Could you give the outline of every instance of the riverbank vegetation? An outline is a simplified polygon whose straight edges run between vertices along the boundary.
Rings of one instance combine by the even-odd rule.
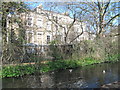
[[[111,58],[104,60],[96,60],[93,58],[86,58],[79,60],[57,60],[53,62],[53,61],[46,62],[45,64],[29,64],[25,65],[23,64],[15,65],[3,66],[2,71],[0,71],[1,72],[1,76],[2,78],[7,77],[15,77],[27,75],[37,73],[41,73],[57,70],[62,69],[66,69],[73,68],[82,67],[84,66],[97,64],[104,63],[113,63],[119,61],[118,59],[118,55],[117,54],[112,56],[111,57]]]

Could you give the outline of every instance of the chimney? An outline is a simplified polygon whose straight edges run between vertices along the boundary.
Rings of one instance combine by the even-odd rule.
[[[43,9],[43,7],[41,3],[37,8],[42,9]]]
[[[41,4],[35,8],[36,13],[37,12],[40,12],[43,8],[42,4]]]
[[[64,15],[68,16],[70,14],[67,12],[65,12]]]

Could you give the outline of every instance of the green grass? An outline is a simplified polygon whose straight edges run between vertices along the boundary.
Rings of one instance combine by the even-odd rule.
[[[98,63],[109,62],[114,62],[118,61],[118,55],[111,55],[110,57],[105,59],[106,60],[96,60],[93,58],[87,57],[82,59],[76,60],[59,60],[47,62],[46,64],[42,64],[42,65],[39,64],[35,65],[37,64],[29,65],[23,65],[7,66],[3,66],[2,68],[2,72],[0,69],[0,77],[4,78],[5,77],[16,77],[25,75],[32,74],[36,72],[43,72],[41,73],[55,70],[62,69],[72,68],[81,67],[94,64]]]

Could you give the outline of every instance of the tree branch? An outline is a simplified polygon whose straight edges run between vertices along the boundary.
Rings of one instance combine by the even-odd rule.
[[[114,16],[105,24],[105,27],[114,19],[119,16],[120,16],[120,14],[118,14]]]
[[[71,43],[75,40],[80,36],[83,34],[83,28],[82,23],[81,21],[81,26],[82,32],[69,42]]]
[[[103,15],[103,18],[105,14],[107,10],[107,8],[108,8],[110,4],[110,0],[109,1],[106,5]]]

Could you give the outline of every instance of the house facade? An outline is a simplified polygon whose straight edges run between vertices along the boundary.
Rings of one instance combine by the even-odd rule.
[[[33,10],[35,11],[26,12],[28,13],[23,13],[19,15],[23,20],[23,21],[27,22],[25,24],[26,43],[33,43],[39,45],[48,45],[53,41],[57,41],[58,44],[73,43],[77,42],[75,41],[88,40],[89,38],[89,36],[87,32],[86,33],[86,28],[85,24],[78,21],[76,20],[74,23],[74,19],[69,17],[68,14],[69,13],[59,14],[61,13],[56,13],[51,11],[43,10],[41,5],[37,7]],[[18,26],[14,24],[14,27],[18,27]],[[9,27],[9,24],[8,25]]]

